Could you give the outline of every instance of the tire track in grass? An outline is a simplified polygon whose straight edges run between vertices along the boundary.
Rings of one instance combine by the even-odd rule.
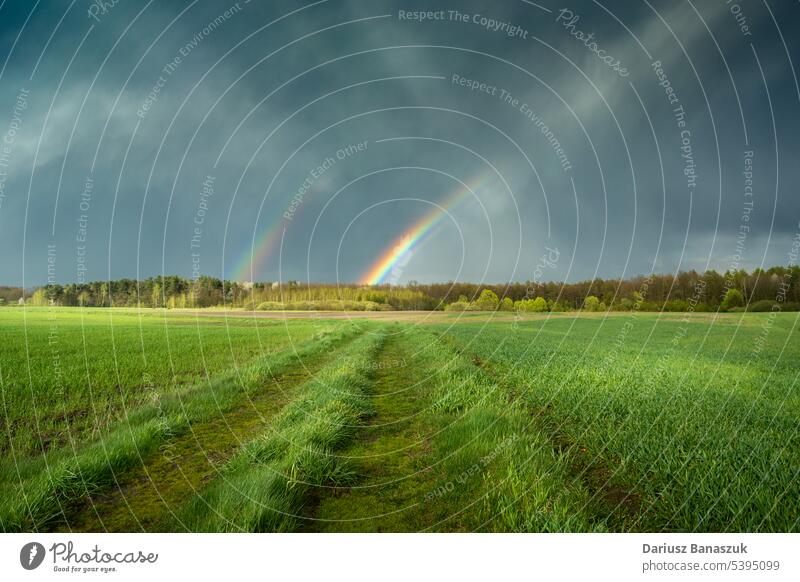
[[[358,460],[360,479],[350,488],[329,489],[308,512],[307,531],[593,531],[605,529],[603,523],[594,522],[586,507],[589,496],[579,479],[570,474],[565,459],[556,453],[540,427],[530,421],[530,412],[472,361],[427,330],[416,330],[388,345],[382,357],[394,360],[408,353],[410,365],[394,373],[385,373],[379,368],[373,378],[377,414],[372,423],[372,436],[366,433],[342,454]],[[403,402],[417,387],[417,401]],[[398,408],[407,426],[395,422]],[[410,453],[418,443],[424,443],[418,454]]]
[[[225,467],[219,477],[182,507],[178,516],[184,527],[191,531],[218,532],[230,531],[267,532],[295,530],[304,507],[312,497],[317,488],[351,482],[353,475],[348,463],[342,461],[335,453],[352,439],[372,410],[367,394],[369,381],[366,372],[385,339],[385,332],[371,333],[356,339],[339,358],[326,366],[300,388],[298,396],[277,415],[266,431],[243,446]]]
[[[374,414],[355,439],[339,456],[352,466],[357,476],[355,483],[351,486],[318,489],[306,509],[300,530],[312,532],[395,532],[421,531],[445,517],[448,509],[424,501],[426,496],[437,487],[442,477],[441,470],[431,467],[431,447],[428,436],[438,430],[426,410],[430,407],[431,369],[421,358],[411,337],[401,332],[388,337],[370,373],[370,394],[374,409]]]
[[[288,368],[279,370],[261,390],[250,390],[249,402],[216,414],[211,418],[189,423],[187,428],[162,445],[157,452],[144,458],[144,463],[117,476],[117,488],[92,495],[73,505],[66,518],[56,524],[56,531],[87,532],[107,531],[114,532],[159,531],[167,524],[174,509],[214,477],[227,460],[231,458],[242,444],[263,430],[264,425],[296,395],[298,387],[302,385],[330,360],[332,350],[344,348],[355,339],[346,335],[327,350],[314,351],[313,345],[306,357],[295,357],[293,363],[298,369]]]
[[[307,510],[302,530],[314,532],[405,532],[428,531],[461,532],[488,529],[486,522],[497,512],[492,502],[495,485],[508,478],[508,472],[533,440],[522,434],[523,413],[508,406],[506,396],[490,383],[482,372],[428,331],[416,329],[390,339],[381,354],[372,377],[372,393],[376,414],[354,443],[341,454],[356,467],[358,478],[353,486],[323,490]],[[514,530],[513,525],[504,524],[495,529],[502,531]]]

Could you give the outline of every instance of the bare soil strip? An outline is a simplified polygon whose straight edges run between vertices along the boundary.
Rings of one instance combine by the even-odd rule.
[[[195,317],[214,318],[222,320],[239,318],[250,319],[286,320],[303,319],[332,320],[372,320],[385,322],[444,323],[452,324],[461,323],[500,323],[551,320],[561,319],[574,320],[620,318],[630,317],[630,311],[591,312],[585,311],[555,312],[540,312],[476,311],[463,312],[451,311],[422,311],[418,310],[396,311],[261,311],[238,309],[175,309],[171,311]],[[729,322],[742,325],[741,317],[736,314],[730,314],[714,312],[651,312],[663,321],[691,319],[701,321]]]

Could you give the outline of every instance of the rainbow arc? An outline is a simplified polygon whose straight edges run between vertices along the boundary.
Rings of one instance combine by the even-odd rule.
[[[394,240],[380,256],[372,264],[359,279],[360,283],[366,285],[376,285],[385,284],[390,277],[395,267],[405,263],[413,252],[436,232],[449,212],[462,203],[483,187],[492,174],[486,173],[467,185],[463,185],[452,193],[442,204],[433,206],[431,210]]]
[[[488,171],[469,183],[461,185],[441,204],[432,206],[431,210],[394,240],[369,267],[359,279],[360,284],[373,285],[384,284],[390,278],[394,267],[406,264],[416,250],[436,232],[450,211],[472,197],[473,193],[481,190],[493,175]],[[233,278],[240,281],[253,280],[262,266],[277,252],[281,240],[284,224],[281,214],[268,225],[234,264]]]

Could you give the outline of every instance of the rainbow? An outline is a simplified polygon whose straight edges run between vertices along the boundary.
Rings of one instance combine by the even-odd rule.
[[[473,193],[484,187],[493,174],[487,172],[466,185],[461,185],[441,204],[433,207],[427,214],[403,233],[391,244],[359,279],[360,284],[373,285],[385,283],[395,266],[401,266],[410,259],[411,254],[424,243],[442,222],[449,211],[471,197]],[[256,280],[258,269],[278,250],[285,225],[280,214],[275,221],[267,226],[258,237],[254,237],[249,248],[233,266],[233,280],[242,281]]]
[[[234,266],[234,280],[241,281],[254,281],[258,267],[266,262],[266,261],[279,246],[283,231],[283,222],[278,222],[265,229],[257,239],[254,237],[251,247]]]
[[[462,185],[457,189],[441,204],[433,207],[427,214],[400,235],[379,257],[359,279],[359,283],[365,285],[377,285],[385,283],[395,267],[406,264],[414,250],[424,243],[442,222],[450,210],[469,198],[487,182],[492,175],[488,172],[466,185]]]

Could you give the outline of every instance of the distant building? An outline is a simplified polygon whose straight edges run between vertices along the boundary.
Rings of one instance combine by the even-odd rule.
[[[25,305],[25,299],[24,297],[20,297],[18,301],[18,304],[21,305]]]

